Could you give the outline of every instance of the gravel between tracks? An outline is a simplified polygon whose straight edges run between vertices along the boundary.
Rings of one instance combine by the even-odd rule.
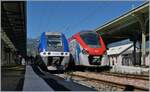
[[[86,77],[98,79],[109,81],[113,81],[119,83],[123,83],[127,85],[133,85],[144,88],[148,89],[149,87],[149,81],[141,80],[137,79],[125,78],[115,76],[100,74],[102,73],[98,73],[94,74],[96,73],[86,72],[73,72],[73,74],[77,75],[81,75]],[[96,81],[92,80],[93,81],[84,78],[72,76],[71,79],[73,82],[76,82],[83,85],[93,88],[99,91],[120,91],[124,89],[120,89],[114,86],[110,85],[106,83]],[[61,75],[57,75],[64,78],[66,79],[67,77],[68,79],[67,74],[63,74]],[[70,75],[69,76],[70,78]]]
[[[84,72],[73,72],[73,74],[77,75],[81,75],[86,77],[98,79],[109,81],[112,81],[118,83],[123,83],[127,85],[132,85],[144,88],[147,88],[148,90],[149,86],[149,81],[142,80],[136,79],[126,78],[114,76],[109,75],[105,75],[98,73]]]
[[[83,78],[75,76],[72,76],[71,79],[72,82],[75,82],[80,84],[94,89],[98,91],[121,91],[124,89],[120,89],[114,86],[109,85],[105,83],[94,81],[93,81]],[[64,74],[57,74],[57,76],[61,77],[67,80],[68,77],[71,77]]]

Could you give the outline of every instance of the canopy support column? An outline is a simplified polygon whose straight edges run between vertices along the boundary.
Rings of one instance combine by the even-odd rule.
[[[145,27],[146,22],[145,24],[145,19],[143,14],[133,14],[133,18],[134,16],[138,21],[141,29],[140,30],[142,34],[141,33],[142,37],[141,39],[142,39],[141,45],[142,43],[142,50],[141,61],[141,65],[143,65],[144,67],[145,63],[146,49],[146,33],[145,35],[146,31],[146,27],[145,29],[146,25]]]

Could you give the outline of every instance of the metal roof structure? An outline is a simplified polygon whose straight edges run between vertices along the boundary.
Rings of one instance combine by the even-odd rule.
[[[6,34],[7,38],[9,38],[12,43],[11,43],[16,49],[16,50],[20,52],[20,53],[25,55],[26,53],[26,5],[25,1],[2,1],[1,4],[1,26],[2,24],[1,28],[3,33]],[[2,36],[3,38],[3,35]]]
[[[144,20],[146,23],[146,36],[148,36],[149,32],[149,2],[147,2],[142,5],[136,8],[131,10],[119,17],[99,27],[94,30],[95,31],[101,34],[101,35],[106,43],[107,44],[122,40],[130,38],[132,39],[135,38],[137,39],[142,37],[140,37],[141,32],[139,31],[141,31],[141,27],[138,20],[137,20],[136,16],[140,16],[140,18],[146,19]],[[148,40],[148,37],[147,38]]]

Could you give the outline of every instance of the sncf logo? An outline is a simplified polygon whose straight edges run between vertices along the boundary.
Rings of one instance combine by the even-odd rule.
[[[97,50],[95,50],[95,52],[100,52]]]

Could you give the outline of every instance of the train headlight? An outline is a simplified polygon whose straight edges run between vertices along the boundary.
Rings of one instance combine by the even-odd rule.
[[[88,54],[88,51],[84,49],[82,51],[83,54]]]
[[[44,55],[46,55],[45,51],[43,54]]]
[[[67,53],[66,51],[65,55],[69,54]]]

